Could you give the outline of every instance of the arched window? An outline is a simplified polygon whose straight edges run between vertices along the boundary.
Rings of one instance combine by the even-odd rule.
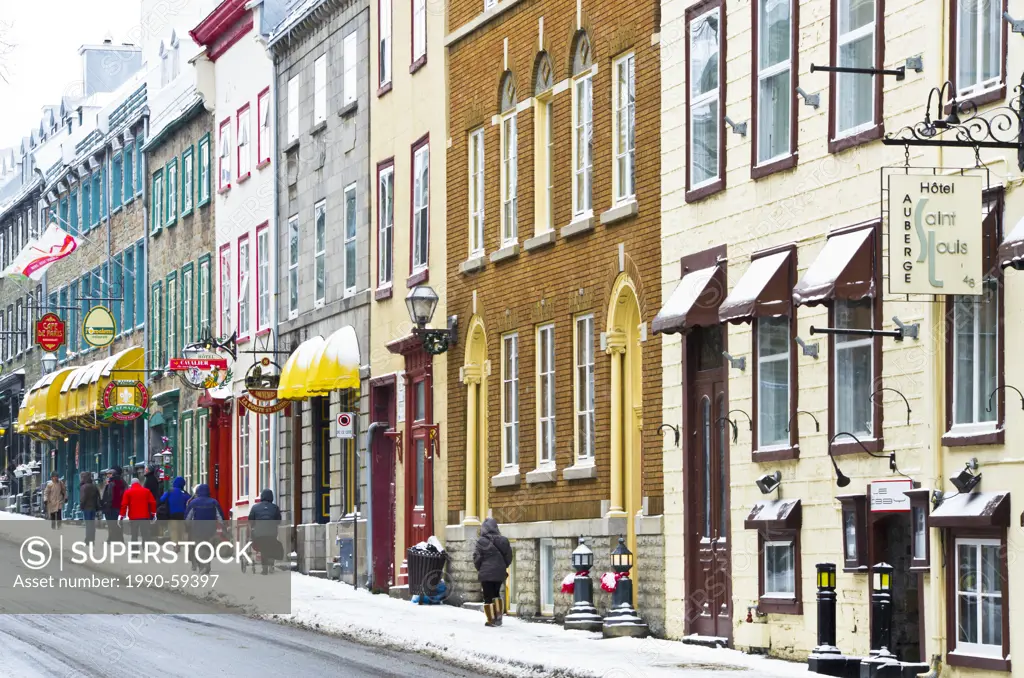
[[[547,52],[540,52],[537,57],[534,72],[534,94],[535,96],[552,88],[554,84],[553,75],[553,67],[550,57]]]
[[[554,70],[550,55],[546,52],[539,52],[535,60],[533,89],[536,102],[534,109],[534,143],[535,208],[537,235],[554,230],[554,177],[553,164],[554,132],[553,100]]]
[[[572,61],[572,75],[575,77],[588,70],[593,64],[591,48],[588,36],[585,31],[579,31],[575,39],[575,43]]]
[[[505,113],[513,109],[516,104],[516,89],[513,75],[511,71],[507,71],[502,75],[499,100],[500,112]]]

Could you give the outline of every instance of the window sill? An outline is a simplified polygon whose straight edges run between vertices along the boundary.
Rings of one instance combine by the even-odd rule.
[[[115,216],[116,215],[123,210],[123,206],[118,206],[112,210],[111,213],[111,217]]]
[[[218,193],[219,195],[223,195],[230,191],[231,189],[231,184],[228,184],[218,189]]]
[[[165,228],[170,228],[174,227],[177,223],[177,219],[175,219],[165,224]]]
[[[260,337],[269,336],[271,332],[271,328],[267,327],[263,327],[265,328],[259,330],[255,333],[255,337],[260,338]]]
[[[376,301],[381,301],[389,299],[393,296],[393,286],[390,284],[385,285],[387,286],[380,287],[375,290],[374,297]]]
[[[631,198],[626,201],[607,210],[600,215],[600,223],[605,226],[610,226],[635,217],[638,213],[638,204],[635,198]]]
[[[344,118],[348,117],[357,111],[358,107],[358,100],[355,100],[343,106],[338,112],[338,116]]]
[[[586,464],[579,464],[563,469],[563,479],[570,480],[597,479],[597,470],[596,465],[592,463]]]
[[[296,149],[300,146],[300,139],[296,138],[286,143],[281,150],[284,153],[288,153]]]
[[[185,211],[182,212],[180,216],[182,219],[186,217],[191,216],[194,210],[191,207]]]
[[[429,269],[425,269],[414,273],[407,278],[406,283],[407,289],[427,282],[429,278]]]
[[[514,467],[504,470],[500,473],[491,477],[491,487],[509,487],[518,485],[520,481],[520,475],[518,467]]]
[[[796,599],[765,597],[759,598],[757,607],[761,612],[773,614],[803,615],[802,603]]]
[[[996,657],[987,657],[963,654],[958,654],[954,649],[946,653],[947,665],[952,666],[995,671],[1011,672],[1011,663],[1009,659],[1003,659]]]
[[[855,567],[851,567],[843,566],[843,573],[863,574],[867,574],[870,572],[870,568],[865,565],[860,565]]]
[[[830,153],[838,153],[882,138],[884,133],[884,126],[881,122],[872,127],[850,135],[832,140],[828,141],[828,149]]]
[[[1007,90],[1004,82],[997,87],[985,90],[957,99],[961,112],[970,110],[971,106],[980,107],[992,103],[1001,101],[1005,99]],[[949,105],[944,106],[944,112],[948,113]]]
[[[554,230],[549,230],[526,240],[523,245],[524,249],[529,252],[543,248],[554,244],[556,240],[557,236]]]
[[[382,97],[388,93],[392,91],[392,82],[391,81],[382,84],[378,89],[376,94],[378,98]]]
[[[315,136],[327,128],[327,120],[325,119],[315,124],[309,131],[310,136]]]
[[[236,340],[236,344],[240,345],[243,344],[250,342],[250,338],[247,334],[243,336],[239,337]]]
[[[248,180],[251,176],[251,172],[247,172],[243,175],[240,175],[237,179],[236,183],[241,184]]]
[[[413,61],[409,68],[409,73],[414,74],[426,65],[427,61],[427,55],[425,54]]]
[[[469,259],[459,264],[459,272],[464,275],[478,272],[483,270],[486,266],[486,260],[483,254]]]
[[[542,467],[526,473],[525,479],[527,484],[543,483],[548,482],[557,482],[557,469],[553,466],[548,467]]]
[[[756,165],[751,167],[751,179],[757,179],[762,178],[778,172],[793,168],[797,165],[798,156],[795,152],[783,158],[761,165]]]
[[[688,203],[693,203],[704,199],[721,191],[725,188],[725,180],[720,178],[710,183],[691,190],[687,190],[685,194],[685,201]]]
[[[884,448],[884,441],[882,438],[862,439],[863,447],[855,442],[849,439],[843,442],[833,442],[831,446],[831,454],[835,456],[863,453],[865,452],[865,448],[872,453],[880,453]]]
[[[492,263],[497,263],[505,260],[512,259],[518,256],[520,251],[520,245],[517,243],[513,243],[505,246],[491,254],[489,258]]]
[[[760,449],[752,451],[752,462],[759,463],[792,460],[799,459],[800,453],[799,445],[793,445],[791,446],[783,446],[772,448]]]
[[[271,162],[270,158],[266,158],[257,164],[256,169],[261,170],[269,166]]]
[[[983,445],[1003,445],[1005,441],[1005,429],[994,427],[986,429],[970,429],[958,432],[955,426],[942,436],[942,445],[948,447],[961,447]]]
[[[594,220],[593,216],[586,216],[584,217],[579,217],[566,226],[562,228],[560,233],[563,238],[568,238],[594,230]]]

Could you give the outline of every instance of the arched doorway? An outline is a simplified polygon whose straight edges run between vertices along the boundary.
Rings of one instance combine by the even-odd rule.
[[[606,334],[606,351],[611,359],[610,428],[611,479],[609,517],[625,517],[627,525],[627,546],[637,555],[637,541],[635,518],[642,508],[642,355],[640,340],[641,313],[635,284],[625,272],[617,277],[610,296]],[[639,572],[635,570],[632,575],[634,582],[638,582]]]
[[[461,380],[466,386],[466,488],[463,524],[472,525],[480,524],[487,514],[487,436],[487,374],[489,366],[487,358],[487,338],[483,320],[475,314],[470,320],[464,362],[461,372]]]

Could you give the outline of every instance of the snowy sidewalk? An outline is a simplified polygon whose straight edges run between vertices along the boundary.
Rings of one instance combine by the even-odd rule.
[[[657,639],[603,639],[599,633],[568,631],[555,624],[530,623],[506,616],[502,628],[486,628],[483,613],[445,605],[422,606],[361,590],[355,591],[347,584],[292,573],[292,614],[270,616],[274,619],[341,636],[369,645],[419,652],[472,669],[496,675],[534,678],[538,676],[621,678],[706,678],[727,676],[739,678],[814,678],[805,664],[780,661],[724,649],[714,649]]]

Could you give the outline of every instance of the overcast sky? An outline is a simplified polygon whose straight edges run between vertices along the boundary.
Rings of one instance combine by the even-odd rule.
[[[108,32],[116,43],[138,41],[141,12],[139,0],[0,0],[0,39],[12,44],[13,50],[0,53],[8,83],[0,79],[0,147],[16,145],[29,130],[38,125],[43,104],[58,102],[63,94],[80,92],[81,64],[78,49],[83,44],[101,43]]]

